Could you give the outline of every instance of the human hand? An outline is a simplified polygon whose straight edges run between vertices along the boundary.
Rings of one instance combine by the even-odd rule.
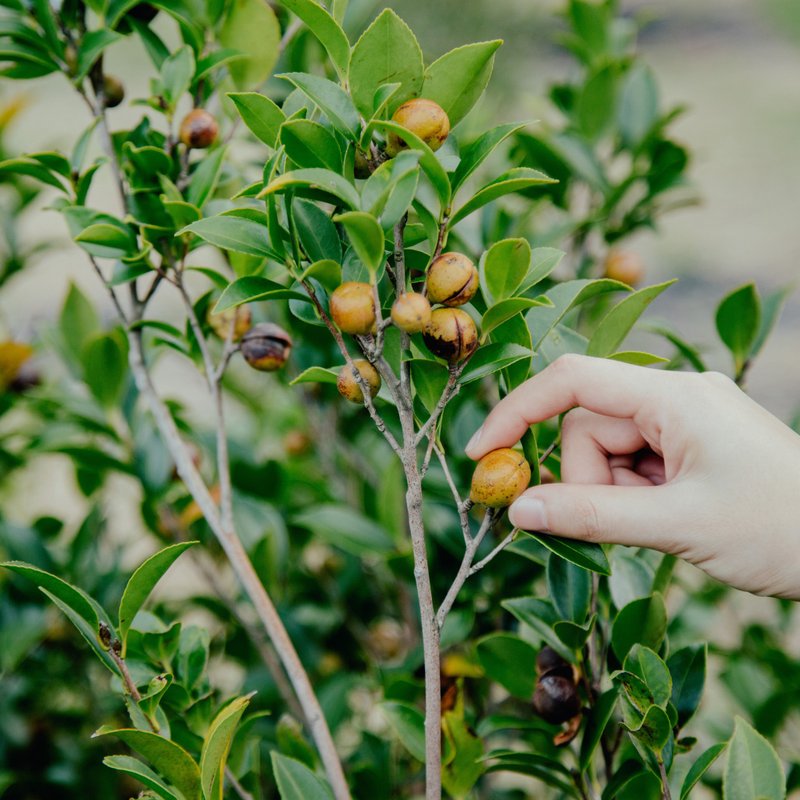
[[[586,356],[565,355],[504,398],[493,410],[466,448],[473,460],[496,448],[514,445],[531,425],[567,411],[562,424],[561,463],[563,482],[529,488],[508,510],[514,526],[589,541],[648,547],[684,558],[724,583],[753,593],[800,599],[800,437],[741,391],[730,379],[718,373],[694,374],[654,370]]]

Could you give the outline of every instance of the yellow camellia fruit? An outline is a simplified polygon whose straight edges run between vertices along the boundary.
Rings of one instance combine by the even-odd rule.
[[[210,147],[216,140],[220,129],[214,116],[204,109],[195,108],[186,115],[181,123],[179,133],[180,140],[187,148],[198,149],[204,149]]]
[[[407,292],[400,295],[393,304],[391,311],[391,316],[394,323],[399,329],[409,334],[418,333],[424,330],[430,322],[431,316],[431,308],[430,303],[424,295],[416,292]]]
[[[252,315],[250,309],[246,306],[239,306],[233,309],[228,309],[218,313],[209,313],[207,319],[209,325],[214,333],[222,340],[226,340],[231,332],[231,325],[233,325],[232,337],[233,341],[239,341],[250,328],[252,323]]]
[[[292,345],[292,340],[288,333],[279,326],[273,323],[259,323],[246,332],[242,339],[240,348],[245,361],[253,368],[260,371],[274,371],[284,366],[289,356]]]
[[[458,363],[469,357],[478,347],[478,334],[476,326],[470,315],[460,309],[452,308],[439,308],[432,311],[430,323],[422,334],[426,345],[431,352],[452,364]]]
[[[613,249],[608,252],[604,265],[604,277],[622,282],[630,286],[635,286],[643,280],[645,270],[643,261],[638,254],[629,250]]]
[[[103,94],[105,107],[112,108],[119,106],[123,101],[125,94],[124,87],[120,80],[113,76],[109,75],[103,75]]]
[[[423,141],[434,151],[438,150],[447,138],[450,131],[450,123],[447,113],[434,101],[422,98],[418,98],[406,102],[396,109],[392,117],[394,122],[404,127]],[[392,157],[409,148],[408,143],[398,133],[390,132],[387,138],[386,153]]]
[[[376,320],[376,313],[373,288],[369,283],[351,281],[343,283],[335,289],[330,298],[330,313],[334,322],[343,332],[355,335],[364,335],[375,332]]]
[[[363,404],[364,398],[361,386],[353,373],[353,369],[346,363],[339,372],[337,380],[337,389],[342,397],[355,404]],[[371,397],[375,397],[381,388],[381,378],[378,372],[370,362],[364,359],[356,359],[352,363],[367,386]]]
[[[436,258],[429,267],[427,277],[427,296],[431,302],[451,306],[459,306],[469,302],[476,293],[479,283],[478,271],[472,261],[465,255],[455,252],[447,252]]]
[[[474,503],[493,508],[502,508],[508,506],[521,495],[530,483],[531,475],[530,466],[522,453],[510,448],[501,448],[490,452],[480,459],[474,470],[471,486],[470,497]]]

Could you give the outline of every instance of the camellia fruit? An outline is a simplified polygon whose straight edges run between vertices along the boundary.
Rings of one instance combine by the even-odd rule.
[[[186,115],[181,123],[179,134],[180,140],[187,148],[198,149],[204,149],[209,147],[216,141],[219,130],[218,124],[214,116],[204,109],[195,108]]]
[[[479,283],[478,271],[472,261],[465,255],[455,252],[447,252],[436,258],[429,267],[427,275],[427,296],[431,302],[451,306],[459,306],[469,302],[476,293]]]
[[[434,151],[438,150],[447,138],[450,131],[450,123],[447,113],[434,101],[422,98],[418,98],[406,102],[396,109],[392,117],[394,122],[404,127],[423,141]],[[392,157],[409,148],[408,143],[398,133],[390,132],[387,138],[386,153]]]
[[[259,323],[246,332],[242,338],[240,347],[243,357],[251,367],[260,371],[274,371],[284,366],[289,356],[292,345],[292,340],[288,333],[279,326],[273,323]]]
[[[418,333],[426,329],[430,322],[432,313],[430,303],[424,295],[416,292],[407,292],[400,295],[393,304],[391,311],[391,316],[394,323],[400,330],[410,334]]]
[[[335,323],[343,332],[355,335],[364,335],[375,332],[376,320],[376,314],[373,288],[370,284],[362,282],[345,282],[336,288],[331,296],[329,305],[331,317]]]
[[[634,286],[641,282],[644,276],[644,264],[640,256],[634,252],[629,250],[611,249],[607,255],[604,266],[604,277],[622,282],[630,286]]]
[[[426,345],[431,352],[452,364],[458,363],[469,357],[478,348],[478,334],[476,326],[471,317],[465,311],[455,308],[439,308],[432,311],[430,322],[422,334]]]
[[[339,372],[337,380],[337,389],[341,396],[353,403],[361,404],[365,401],[361,386],[356,378],[350,365],[345,364]],[[353,361],[353,365],[368,388],[370,396],[375,397],[381,388],[381,379],[379,373],[371,363],[364,359],[357,359]]]
[[[480,459],[473,473],[470,496],[473,502],[492,508],[502,508],[509,505],[520,496],[530,483],[531,475],[530,467],[523,454],[510,448],[501,448],[490,452]]]
[[[113,76],[109,75],[103,75],[103,95],[105,107],[112,108],[119,106],[123,101],[125,94],[124,87],[120,80]]]
[[[539,677],[533,699],[533,707],[536,713],[546,721],[552,724],[561,724],[575,717],[581,710],[581,702],[574,682],[569,678],[559,675],[550,673]]]
[[[232,341],[239,341],[250,328],[252,323],[252,315],[250,309],[245,306],[239,306],[234,309],[230,309],[217,313],[208,313],[207,321],[213,332],[222,340],[227,340],[231,332],[232,325]]]

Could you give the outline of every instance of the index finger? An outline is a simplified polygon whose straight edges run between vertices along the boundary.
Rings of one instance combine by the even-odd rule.
[[[578,406],[603,415],[620,418],[633,418],[656,393],[656,389],[664,376],[661,372],[606,359],[570,354],[559,358],[541,372],[511,392],[491,411],[483,425],[467,445],[466,452],[470,458],[477,459],[492,450],[513,445],[519,440],[531,424],[543,421]]]

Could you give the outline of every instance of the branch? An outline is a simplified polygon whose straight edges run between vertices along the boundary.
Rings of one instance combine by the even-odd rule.
[[[462,500],[451,473],[443,450],[436,444],[432,435],[433,450],[436,454],[445,475],[445,477],[455,501],[466,546],[468,547],[472,539],[468,514],[472,504]]]
[[[427,435],[432,431],[448,402],[459,392],[460,388],[458,381],[464,366],[466,362],[458,365],[451,365],[449,369],[449,376],[445,387],[430,417],[420,429],[416,437],[415,446],[418,446]]]
[[[122,306],[114,287],[108,284],[96,259],[93,255],[87,254],[90,261],[97,275],[105,287],[114,306],[123,324],[127,326],[129,323],[128,317]]]

